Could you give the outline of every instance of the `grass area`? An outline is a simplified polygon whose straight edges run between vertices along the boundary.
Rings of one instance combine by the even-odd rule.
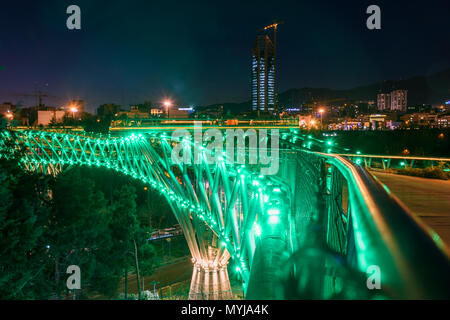
[[[443,171],[441,168],[436,167],[430,168],[432,167],[428,167],[426,168],[415,168],[395,169],[391,169],[394,173],[403,175],[420,177],[427,178],[435,179],[448,180],[450,179],[450,172]]]

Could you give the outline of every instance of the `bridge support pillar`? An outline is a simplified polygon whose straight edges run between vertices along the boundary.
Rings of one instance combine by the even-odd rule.
[[[210,267],[207,265],[202,265],[197,262],[194,266],[191,282],[189,297],[189,300],[226,300],[232,298],[231,288],[226,265],[219,267]]]

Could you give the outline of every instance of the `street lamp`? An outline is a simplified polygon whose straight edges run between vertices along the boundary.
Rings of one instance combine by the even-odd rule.
[[[172,104],[173,103],[169,100],[165,100],[163,103],[167,110],[167,118],[169,118],[169,109]]]
[[[326,111],[322,108],[318,110],[320,114],[321,118],[321,129],[323,129],[323,113]]]
[[[74,114],[79,111],[78,110],[77,108],[72,106],[70,109],[70,110],[72,113],[74,119]]]

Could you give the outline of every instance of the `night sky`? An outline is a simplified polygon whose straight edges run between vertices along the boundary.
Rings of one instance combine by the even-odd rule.
[[[250,72],[251,48],[258,29],[278,19],[286,22],[278,28],[278,69],[279,91],[303,87],[327,87],[342,89],[390,79],[397,79],[439,71],[450,66],[450,52],[449,1],[381,1],[377,0],[367,1],[214,1],[92,1],[55,1],[2,1],[0,5],[0,101],[22,102],[26,105],[35,104],[36,99],[19,96],[26,93],[34,93],[36,88],[58,97],[44,100],[47,105],[62,105],[72,98],[85,99],[89,111],[93,111],[100,103],[113,102],[127,105],[148,100],[156,102],[170,96],[177,104],[202,105],[225,102],[242,102],[250,99]],[[366,7],[374,3],[381,7],[382,30],[369,31],[366,27]],[[81,30],[67,30],[66,25],[66,9],[71,3],[81,7]]]

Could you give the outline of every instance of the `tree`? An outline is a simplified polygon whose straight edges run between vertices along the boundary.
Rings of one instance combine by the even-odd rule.
[[[0,130],[5,129],[7,126],[8,122],[6,118],[3,114],[0,114]]]
[[[47,299],[48,289],[45,279],[45,272],[47,259],[46,252],[46,244],[42,237],[44,230],[43,226],[50,213],[48,177],[23,171],[19,166],[16,159],[5,160],[1,158],[0,163],[0,274],[0,299]]]
[[[0,221],[0,299],[42,299],[68,297],[69,293],[66,287],[66,270],[69,265],[78,265],[81,270],[81,298],[93,293],[99,293],[106,296],[114,296],[124,274],[133,266],[139,276],[152,273],[155,260],[154,247],[147,242],[150,232],[147,219],[139,220],[136,210],[136,189],[131,184],[141,185],[128,177],[116,175],[104,169],[85,167],[74,167],[54,177],[26,172],[19,164],[24,150],[14,148],[8,144],[0,149]],[[109,196],[106,200],[102,191]],[[109,180],[114,183],[102,183]]]
[[[137,105],[139,111],[141,112],[145,112],[149,113],[151,112],[152,102],[148,100],[144,101],[144,103],[140,104]]]
[[[154,255],[154,250],[147,240],[149,238],[150,228],[146,227],[139,222],[136,212],[136,189],[130,185],[123,185],[120,190],[115,192],[115,201],[112,217],[111,226],[112,236],[114,240],[114,256],[117,260],[116,264],[122,266],[127,280],[129,267],[134,265],[137,277],[138,289],[138,295],[140,299],[140,278],[141,274],[145,276],[151,272],[154,264],[153,259]]]
[[[54,263],[54,291],[57,298],[66,291],[65,281],[61,280],[68,266],[74,264],[80,267],[83,275],[81,279],[82,288],[92,288],[91,280],[98,271],[96,267],[97,261],[109,251],[111,237],[108,231],[109,215],[105,200],[101,191],[96,190],[94,182],[90,179],[81,175],[81,171],[76,168],[64,172],[57,176],[52,187],[52,214],[46,227],[45,239],[50,247],[49,255]]]
[[[103,133],[108,133],[111,122],[112,117],[110,116],[102,118],[99,118],[95,116],[91,115],[87,113],[83,113],[81,121],[80,123],[83,127],[86,132]]]
[[[101,117],[108,117],[108,116],[112,118],[112,116],[113,116],[120,111],[120,106],[112,103],[107,103],[109,104],[104,104],[100,105],[97,109],[97,115]]]

